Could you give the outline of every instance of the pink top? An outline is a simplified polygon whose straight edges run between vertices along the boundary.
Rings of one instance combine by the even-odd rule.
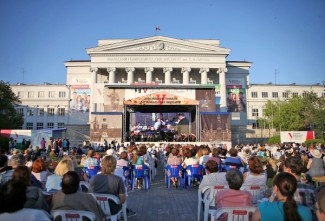
[[[182,164],[182,160],[181,157],[175,156],[169,156],[167,160],[167,165],[178,165]]]
[[[253,199],[250,193],[246,191],[227,189],[229,190],[225,190],[217,192],[215,199],[216,199],[215,204],[216,208],[229,207],[235,207],[248,206],[252,206]]]

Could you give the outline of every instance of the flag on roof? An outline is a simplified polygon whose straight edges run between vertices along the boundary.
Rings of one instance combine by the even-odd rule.
[[[160,27],[158,27],[156,26],[155,30],[158,31],[160,31]]]

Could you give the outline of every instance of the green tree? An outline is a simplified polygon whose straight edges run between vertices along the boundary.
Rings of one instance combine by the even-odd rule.
[[[325,129],[325,100],[322,98],[317,96],[315,93],[306,91],[302,96],[294,96],[284,101],[277,101],[273,102],[268,100],[265,106],[265,115],[264,119],[269,122],[271,122],[271,125],[278,130],[286,131],[287,130],[294,130],[298,131],[307,130],[314,130],[316,133],[316,137],[323,138]]]
[[[19,98],[15,95],[11,89],[10,85],[1,80],[0,83],[0,129],[14,129],[20,127],[23,123],[23,118],[22,114],[19,114],[15,109],[15,105],[19,104],[20,102]]]

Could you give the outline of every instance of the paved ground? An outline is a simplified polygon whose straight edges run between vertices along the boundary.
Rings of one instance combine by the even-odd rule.
[[[157,175],[151,184],[151,188],[145,192],[144,189],[140,190],[136,189],[132,192],[130,191],[127,201],[129,202],[127,207],[136,212],[136,216],[128,217],[128,221],[145,221],[149,220],[160,221],[181,221],[179,220],[193,221],[197,220],[197,197],[198,187],[191,187],[190,191],[186,189],[181,190],[172,187],[168,190],[165,184],[164,179],[164,174],[161,165],[159,165]]]

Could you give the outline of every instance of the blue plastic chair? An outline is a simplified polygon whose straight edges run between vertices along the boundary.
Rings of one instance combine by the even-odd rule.
[[[92,176],[96,175],[100,170],[102,168],[99,166],[89,166],[91,167],[86,167],[85,170],[88,176],[88,180],[90,180]]]
[[[150,170],[148,166],[144,164],[140,165],[133,165],[132,168],[132,183],[132,191],[134,190],[135,182],[136,184],[136,179],[143,179],[144,183],[145,191],[149,189],[150,187],[150,178],[149,176]]]
[[[171,178],[177,178],[180,182],[180,189],[185,188],[184,176],[182,175],[183,171],[183,167],[180,165],[167,165],[166,168],[166,178],[167,188],[170,189],[170,182]],[[169,175],[168,177],[167,171],[169,171]]]
[[[191,165],[187,166],[186,170],[186,174],[185,178],[186,182],[187,180],[188,190],[190,190],[191,181],[194,181],[196,179],[200,182],[202,181],[203,177],[203,171],[204,167],[203,166],[199,164],[194,164],[196,165]]]
[[[129,167],[125,166],[123,166],[123,174],[125,179],[124,182],[125,187],[127,188],[129,183],[132,178],[131,173],[132,175],[131,170]]]

